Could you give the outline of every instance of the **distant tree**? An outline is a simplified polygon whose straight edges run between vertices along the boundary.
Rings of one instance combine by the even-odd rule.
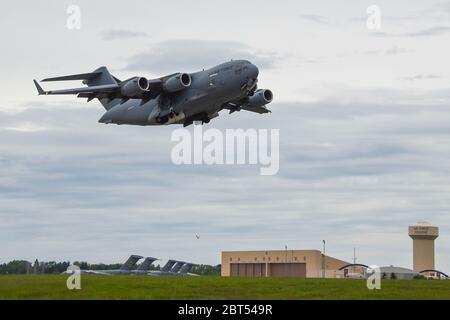
[[[150,264],[149,270],[160,270],[160,266],[158,265],[156,265],[156,266],[152,264],[151,266]]]
[[[69,261],[60,262],[52,261],[45,262],[35,259],[33,264],[24,260],[16,260],[6,263],[0,264],[0,274],[24,274],[28,273],[43,274],[58,274],[64,272],[71,265]],[[84,270],[104,270],[119,269],[122,265],[121,263],[109,264],[90,264],[85,261],[76,261],[72,263]],[[220,275],[220,266],[214,266],[203,265],[194,267],[195,273],[203,275]],[[160,270],[162,266],[158,265],[151,265],[149,270]]]
[[[37,274],[38,272],[39,274],[39,263],[38,259],[35,259],[35,261],[33,265],[33,273]]]
[[[212,266],[210,265],[197,265],[192,268],[191,273],[193,273],[206,276],[220,276],[221,272],[221,265]]]
[[[101,263],[99,264],[91,264],[89,267],[89,269],[94,270],[106,270],[121,269],[119,268],[123,265],[119,263],[115,264],[105,264]]]
[[[390,279],[394,280],[398,278],[397,277],[395,273],[393,271],[390,276]]]
[[[158,265],[154,266],[154,269],[151,270],[161,270],[161,268],[160,264],[156,264]]]
[[[45,273],[46,271],[46,263],[44,262],[40,262],[39,266],[40,272],[41,273]]]
[[[88,263],[83,261],[79,262],[80,261],[76,261],[72,264],[78,266],[81,270],[85,270],[89,269],[89,265]]]
[[[29,269],[30,262],[23,260],[12,260],[14,261],[9,262],[2,267],[2,273],[5,274],[26,274]]]

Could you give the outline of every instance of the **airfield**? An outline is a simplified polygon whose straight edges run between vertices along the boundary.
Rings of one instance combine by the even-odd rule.
[[[376,300],[380,299],[395,300],[429,299],[450,300],[450,280],[382,280],[381,290],[367,290],[366,281],[357,279],[310,279],[288,278],[243,278],[210,276],[194,277],[156,277],[120,275],[114,276],[105,276],[87,275],[81,277],[81,290],[68,290],[66,286],[67,275],[1,275],[0,280],[0,300],[17,299],[52,299],[74,300],[72,299],[91,300],[97,299],[104,300],[108,299],[167,300],[173,299],[204,300],[231,300],[265,299],[284,300],[292,299],[319,300],[323,299],[340,300]]]

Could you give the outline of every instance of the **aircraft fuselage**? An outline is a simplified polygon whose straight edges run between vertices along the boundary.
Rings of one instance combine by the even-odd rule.
[[[191,122],[196,120],[206,122],[217,116],[223,105],[228,102],[237,101],[247,96],[249,91],[256,87],[259,71],[256,66],[245,60],[237,60],[224,63],[209,69],[191,74],[191,83],[189,87],[183,90],[166,95],[159,95],[155,98],[147,101],[142,99],[130,99],[123,102],[119,98],[108,102],[110,108],[98,122],[106,123],[136,125],[156,125]]]

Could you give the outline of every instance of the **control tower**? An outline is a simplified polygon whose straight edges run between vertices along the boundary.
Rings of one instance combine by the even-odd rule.
[[[418,272],[425,270],[435,270],[435,250],[434,241],[439,235],[439,231],[438,227],[437,227],[425,222],[420,222],[414,225],[409,226],[409,235],[413,240],[413,271]]]

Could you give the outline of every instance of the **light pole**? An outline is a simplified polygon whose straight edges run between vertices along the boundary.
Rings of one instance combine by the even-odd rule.
[[[323,263],[322,268],[322,277],[325,278],[326,274],[326,259],[325,252],[326,246],[326,242],[327,241],[323,240],[323,254],[322,265]]]
[[[287,262],[287,253],[288,255],[287,250],[288,248],[286,244],[285,247],[285,259],[284,270],[286,276],[287,274],[287,267],[288,269]]]

